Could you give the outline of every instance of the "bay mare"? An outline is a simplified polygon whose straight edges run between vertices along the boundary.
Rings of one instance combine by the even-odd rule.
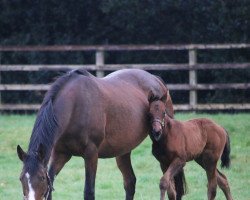
[[[189,161],[194,160],[206,171],[208,182],[208,200],[215,200],[217,183],[224,193],[227,200],[232,200],[229,185],[226,176],[217,169],[217,162],[221,157],[221,167],[229,167],[230,163],[230,143],[229,136],[225,129],[211,120],[204,118],[194,119],[182,122],[170,118],[166,112],[165,102],[168,96],[164,95],[159,97],[152,92],[150,92],[149,97],[150,108],[149,113],[151,120],[151,138],[153,142],[152,150],[153,154],[158,160],[160,162],[161,168],[164,174],[160,181],[161,200],[165,200],[165,194],[167,190],[169,200],[176,200],[177,197],[173,181],[175,176],[185,165]]]
[[[82,70],[74,70],[57,79],[46,95],[37,116],[32,133],[27,154],[18,144],[17,151],[19,157],[23,162],[23,168],[20,177],[23,188],[24,199],[29,200],[52,199],[53,182],[55,177],[72,156],[80,156],[84,158],[85,162],[85,179],[84,198],[90,200],[94,199],[95,195],[95,180],[98,158],[107,158],[116,157],[117,165],[123,176],[126,195],[126,199],[133,199],[135,188],[136,178],[132,169],[130,155],[132,150],[142,142],[147,136],[149,129],[147,114],[149,108],[148,101],[148,95],[150,90],[160,96],[168,92],[164,83],[157,77],[145,71],[136,69],[127,69],[114,72],[103,78],[97,78],[86,71]],[[173,108],[171,98],[168,94],[168,98],[166,105],[168,114],[173,118]]]

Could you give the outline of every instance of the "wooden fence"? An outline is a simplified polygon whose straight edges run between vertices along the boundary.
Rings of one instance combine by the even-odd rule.
[[[168,84],[168,88],[171,90],[189,90],[189,103],[182,105],[175,105],[175,110],[225,110],[232,109],[241,110],[250,109],[250,103],[234,104],[199,104],[197,101],[197,90],[204,90],[243,89],[245,90],[250,89],[250,81],[246,83],[208,84],[201,84],[197,83],[197,70],[224,69],[246,69],[250,68],[250,63],[197,63],[197,54],[199,50],[233,49],[250,49],[250,44],[192,44],[190,45],[119,45],[85,46],[78,45],[54,46],[0,46],[0,52],[42,52],[89,51],[95,53],[95,64],[71,65],[5,65],[0,63],[0,110],[37,110],[40,106],[37,104],[5,104],[1,103],[1,91],[41,91],[50,89],[48,84],[1,84],[1,72],[6,71],[28,71],[51,70],[70,69],[83,68],[96,71],[96,77],[103,77],[106,70],[111,71],[126,68],[135,68],[147,70],[189,70],[189,84]],[[160,51],[158,50],[173,51],[187,51],[189,60],[188,63],[180,64],[163,63],[155,64],[105,64],[105,52],[112,51]]]

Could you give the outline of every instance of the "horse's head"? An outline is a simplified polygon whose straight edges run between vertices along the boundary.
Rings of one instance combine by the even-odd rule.
[[[19,158],[23,163],[23,168],[20,176],[20,180],[22,185],[23,190],[24,200],[43,200],[48,198],[48,194],[52,188],[49,176],[47,171],[47,167],[45,166],[44,159],[45,156],[43,147],[44,146],[40,145],[37,152],[30,154],[27,153],[23,151],[21,147],[18,144],[17,149],[17,153]]]
[[[157,141],[159,141],[160,140],[164,129],[166,124],[166,115],[167,117],[166,107],[167,93],[165,94],[161,97],[156,96],[151,92],[150,92],[148,97],[149,105],[149,114],[151,125],[151,137],[152,137]]]

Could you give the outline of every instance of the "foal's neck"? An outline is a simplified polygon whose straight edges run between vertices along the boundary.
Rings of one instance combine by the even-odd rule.
[[[170,116],[165,116],[164,121],[165,119],[165,126],[164,127],[165,131],[170,131],[172,127],[172,125],[175,120],[169,117]]]

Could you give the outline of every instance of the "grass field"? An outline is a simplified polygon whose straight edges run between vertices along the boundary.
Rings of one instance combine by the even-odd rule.
[[[16,147],[19,143],[26,151],[34,120],[36,115],[0,115],[0,200],[11,200],[22,199],[21,185],[19,181],[19,175],[21,171],[22,165],[16,154]],[[250,183],[250,114],[223,114],[209,115],[188,114],[178,113],[175,118],[182,120],[199,117],[207,117],[214,120],[226,128],[230,134],[231,140],[231,151],[232,165],[229,170],[222,170],[227,176],[229,180],[233,196],[235,200],[250,200],[250,191],[249,187]],[[158,186],[161,173],[158,163],[151,154],[151,142],[148,137],[142,144],[133,151],[132,160],[135,173],[137,177],[137,183],[135,200],[155,200],[159,199],[159,188]],[[56,179],[54,186],[56,191],[53,194],[53,199],[58,200],[75,199],[73,200],[83,199],[84,175],[84,164],[83,159],[75,157],[68,162]],[[114,159],[99,160],[96,183],[96,200],[117,200],[124,199],[123,181]],[[207,184],[205,172],[194,162],[190,162],[185,167],[186,178],[188,185],[188,194],[182,199],[187,200],[201,200],[206,199],[206,184]],[[225,199],[221,191],[218,189],[216,200]]]

